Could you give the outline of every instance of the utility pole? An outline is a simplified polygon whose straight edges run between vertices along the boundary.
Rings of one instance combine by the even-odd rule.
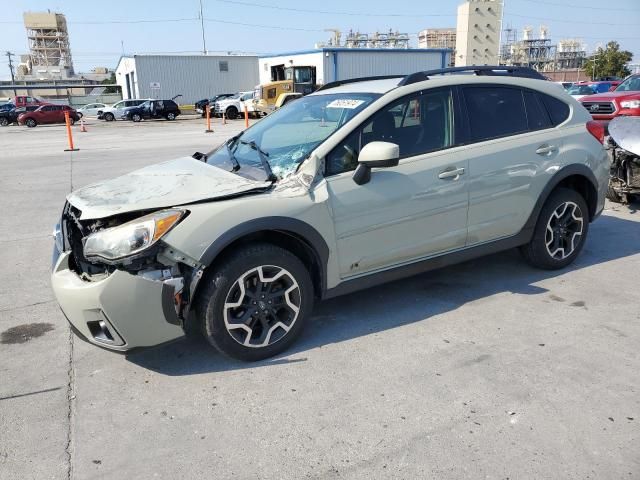
[[[204,55],[207,55],[207,52],[205,34],[204,24],[203,7],[202,0],[199,1],[200,7],[200,16],[202,33],[203,51]]]
[[[11,57],[15,55],[9,51],[6,51],[6,55],[8,58],[9,67],[11,75],[12,84],[15,85],[15,81],[13,65]],[[14,97],[17,93],[15,87],[13,89],[14,93]]]

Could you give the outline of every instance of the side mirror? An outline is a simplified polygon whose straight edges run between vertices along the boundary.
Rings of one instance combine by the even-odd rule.
[[[359,155],[358,166],[355,171],[352,178],[356,184],[361,185],[368,183],[371,177],[371,168],[384,168],[397,166],[399,162],[399,145],[389,142],[375,141],[369,143],[363,147]]]

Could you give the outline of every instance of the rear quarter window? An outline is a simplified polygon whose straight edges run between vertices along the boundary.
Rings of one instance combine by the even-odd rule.
[[[564,102],[556,98],[546,94],[538,93],[537,95],[539,99],[545,107],[551,119],[552,125],[556,126],[568,119],[570,111],[569,106]]]

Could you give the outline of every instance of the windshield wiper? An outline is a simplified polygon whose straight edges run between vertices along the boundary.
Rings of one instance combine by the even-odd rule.
[[[242,144],[247,145],[258,152],[261,163],[267,175],[267,180],[272,181],[278,180],[277,178],[273,173],[267,158],[269,155],[268,153],[263,151],[257,144],[254,140],[250,141],[238,140]]]
[[[226,145],[228,156],[231,161],[233,165],[232,170],[232,172],[237,172],[241,167],[240,163],[238,161],[234,155],[231,149],[230,145],[236,141],[238,137],[239,136],[235,136],[227,141]]]

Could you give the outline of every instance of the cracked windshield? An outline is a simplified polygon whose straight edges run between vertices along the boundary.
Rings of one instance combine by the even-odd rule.
[[[282,179],[296,171],[299,164],[322,142],[340,127],[381,95],[370,93],[343,93],[339,94],[315,95],[302,98],[271,114],[247,130],[242,134],[231,139],[208,156],[207,163],[255,180],[269,180],[268,167],[276,179]],[[266,168],[263,159],[267,163]]]

